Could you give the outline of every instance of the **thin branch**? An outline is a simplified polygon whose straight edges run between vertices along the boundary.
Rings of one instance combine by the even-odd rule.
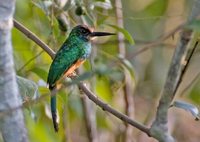
[[[180,75],[180,78],[174,91],[174,95],[175,95],[177,91],[179,86],[180,86],[180,84],[182,81],[184,75],[188,68],[190,62],[195,50],[197,47],[199,43],[198,41],[197,41],[194,46],[191,50],[192,50],[189,54],[188,52],[188,57],[187,55],[185,61],[186,63],[183,68]]]
[[[129,124],[135,127],[144,132],[148,135],[150,136],[149,129],[145,126],[141,124],[140,123],[135,121],[131,119],[127,116],[119,112],[111,107],[107,104],[102,101],[96,97],[96,95],[91,92],[85,85],[84,83],[80,83],[79,85],[79,89],[80,87],[84,92],[86,96],[96,104],[99,106],[105,111],[109,112],[116,117]]]
[[[129,118],[129,117],[121,113],[109,106],[105,103],[97,98],[83,83],[79,83],[79,88],[81,88],[85,94],[86,95],[87,95],[89,99],[93,101],[93,102],[99,106],[104,110],[109,112],[114,115],[114,116],[118,118],[135,127],[144,132],[148,135],[150,136],[149,128],[148,128],[142,124],[141,124],[138,122]],[[32,40],[42,48],[53,58],[54,58],[55,54],[55,52],[49,48],[46,44],[40,44],[43,43],[37,36],[33,35],[33,33],[26,29],[25,31],[24,28],[26,27],[22,26],[19,26],[21,27],[15,25],[15,27]],[[16,20],[15,21],[15,23],[18,23]]]

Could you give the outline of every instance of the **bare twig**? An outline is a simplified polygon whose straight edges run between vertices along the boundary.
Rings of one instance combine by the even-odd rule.
[[[109,112],[115,116],[116,117],[137,128],[145,133],[150,136],[149,128],[148,128],[142,124],[141,124],[138,122],[129,118],[129,117],[121,113],[109,106],[105,103],[97,98],[83,83],[80,83],[79,86],[79,88],[81,88],[85,94],[86,95],[87,95],[89,99],[93,101],[93,102],[99,106],[104,110]],[[24,34],[26,35],[30,35],[28,37],[32,40],[42,48],[53,58],[54,58],[55,54],[56,53],[47,46],[48,45],[42,44],[41,45],[41,40],[36,36],[31,34],[34,34],[28,30],[24,30],[25,27],[24,26],[20,26],[20,29],[18,26],[14,26]],[[15,21],[16,23],[16,20]]]
[[[194,54],[194,52],[197,47],[199,42],[197,41],[194,46],[191,50],[193,50],[189,53],[188,51],[188,56],[186,56],[185,63],[187,64],[184,65],[180,75],[180,78],[174,91],[174,95],[175,95],[177,91],[179,86],[180,86],[180,84],[182,81],[184,75],[188,68],[190,62],[193,54]]]

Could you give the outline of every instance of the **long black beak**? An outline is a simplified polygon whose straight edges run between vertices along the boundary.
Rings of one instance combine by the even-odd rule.
[[[99,36],[104,36],[117,35],[115,33],[101,32],[93,32],[88,36],[92,37]]]

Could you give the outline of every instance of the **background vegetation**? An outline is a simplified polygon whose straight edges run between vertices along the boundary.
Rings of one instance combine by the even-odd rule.
[[[15,19],[25,26],[39,37],[56,52],[66,38],[72,27],[78,24],[85,24],[95,28],[95,31],[105,31],[122,33],[124,37],[116,36],[108,37],[94,40],[93,45],[93,51],[91,57],[82,67],[79,71],[81,78],[87,82],[89,88],[94,92],[104,101],[118,110],[147,125],[151,125],[154,118],[160,93],[165,81],[170,62],[179,37],[179,32],[175,31],[171,34],[167,34],[185,22],[190,11],[193,1],[185,0],[130,0],[122,1],[122,8],[116,0],[83,0],[79,1],[73,0],[64,1],[18,0],[16,3]],[[147,135],[128,125],[107,113],[86,99],[81,93],[75,84],[59,91],[58,96],[58,109],[60,118],[60,129],[58,133],[55,133],[51,122],[49,106],[49,97],[45,97],[26,107],[24,113],[30,141],[35,142],[56,142],[71,141],[75,142],[98,141],[109,141],[114,142],[135,141],[139,142],[150,141],[156,141],[152,138],[149,138]],[[28,79],[29,80],[18,79],[18,83],[23,96],[23,101],[28,104],[30,100],[49,94],[49,90],[46,87],[46,80],[49,67],[52,61],[49,55],[45,52],[37,45],[18,30],[14,28],[12,32],[12,37],[14,50],[15,68],[18,76]],[[169,119],[170,132],[172,132],[177,141],[188,142],[195,142],[199,141],[200,135],[198,131],[200,127],[199,122],[195,121],[193,116],[186,112],[180,109],[170,108]],[[200,101],[199,89],[199,49],[196,50],[186,73],[176,95],[176,99],[189,102],[198,106]],[[92,134],[89,134],[88,123],[91,124]],[[123,15],[119,15],[121,10]],[[120,23],[121,17],[123,21]]]

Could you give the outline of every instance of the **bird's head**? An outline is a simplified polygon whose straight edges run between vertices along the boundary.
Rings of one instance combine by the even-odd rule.
[[[75,27],[74,27],[71,32],[70,35],[71,36],[75,36],[80,37],[80,38],[85,40],[86,41],[90,41],[93,37],[104,36],[115,35],[114,33],[102,32],[95,32],[91,29],[88,27],[84,25],[79,25]]]

